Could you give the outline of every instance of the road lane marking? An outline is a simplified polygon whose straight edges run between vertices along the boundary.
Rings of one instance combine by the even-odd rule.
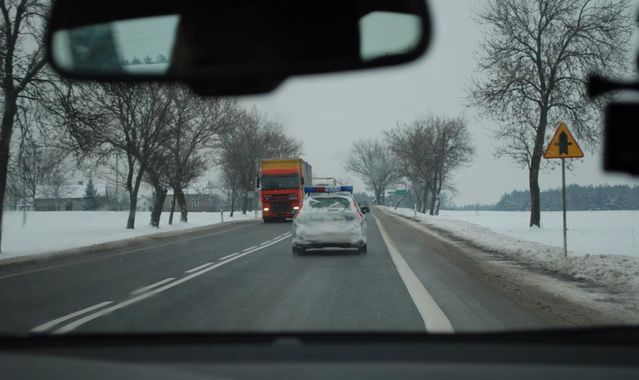
[[[131,295],[135,295],[146,292],[147,291],[156,287],[160,286],[164,284],[172,281],[176,278],[173,277],[172,277],[165,279],[152,284],[135,290],[130,293]]]
[[[231,254],[230,254],[220,258],[220,259],[217,260],[222,261],[223,261],[227,259],[236,255],[240,254],[240,252],[235,252]]]
[[[105,306],[109,305],[113,303],[113,301],[108,301],[84,308],[75,312],[45,323],[41,325],[37,326],[30,330],[30,332],[35,333],[40,333],[44,332],[57,325],[68,320],[87,313]]]
[[[153,289],[147,292],[134,297],[78,319],[59,328],[53,331],[52,334],[64,334],[74,330],[79,327],[91,321],[133,304],[182,284],[188,281],[243,257],[283,241],[289,238],[291,234],[289,233],[283,237],[274,241],[267,245],[257,248],[252,251],[248,251],[232,257],[227,260],[205,268],[197,272],[192,273],[189,275],[176,280],[161,287]]]
[[[260,225],[258,224],[250,223],[236,228],[219,231],[204,235],[178,239],[168,242],[159,244],[116,253],[108,253],[102,252],[103,255],[96,257],[85,257],[88,255],[92,255],[94,253],[82,254],[75,254],[67,256],[63,255],[60,255],[60,259],[73,256],[80,257],[85,256],[80,260],[62,264],[58,264],[30,270],[8,274],[9,275],[0,275],[0,280],[40,272],[74,265],[92,261],[106,259],[152,249],[155,249],[174,244],[181,243],[188,241],[206,238],[255,226]],[[154,236],[153,235],[141,235],[140,238],[148,237],[152,238]],[[55,254],[51,257],[46,257],[42,259],[56,259]],[[91,246],[86,246],[87,250],[90,250]],[[2,267],[2,262],[0,262],[0,270]],[[122,248],[115,248],[112,250],[117,250]],[[84,247],[77,247],[78,250]],[[243,223],[245,221],[238,221]]]
[[[424,322],[427,332],[444,333],[453,333],[454,330],[449,320],[436,302],[427,290],[424,285],[414,273],[377,217],[373,214],[374,218],[396,268]]]
[[[195,267],[185,271],[186,274],[190,273],[195,272],[199,270],[214,264],[212,262],[208,262],[208,263],[203,264],[199,266]]]
[[[242,252],[250,251],[251,250],[256,248],[258,246],[253,246],[242,250]]]

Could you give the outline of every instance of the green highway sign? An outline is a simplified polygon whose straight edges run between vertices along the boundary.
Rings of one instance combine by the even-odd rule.
[[[389,192],[389,195],[405,195],[407,194],[407,190],[400,189],[393,191]]]

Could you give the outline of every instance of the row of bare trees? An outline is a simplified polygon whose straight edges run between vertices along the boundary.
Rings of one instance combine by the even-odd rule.
[[[158,227],[162,210],[169,190],[173,191],[173,200],[168,223],[173,223],[173,213],[177,204],[180,210],[180,221],[187,222],[188,208],[184,191],[214,165],[219,165],[226,186],[232,194],[231,210],[235,209],[235,202],[240,194],[244,197],[243,209],[246,213],[248,192],[253,190],[258,161],[264,157],[299,153],[301,145],[287,137],[282,127],[268,121],[261,114],[244,110],[235,100],[224,98],[200,98],[181,86],[156,84],[70,84],[64,91],[59,91],[55,103],[63,105],[59,124],[66,126],[72,139],[70,148],[82,160],[101,165],[115,154],[122,158],[124,168],[121,172],[122,180],[129,196],[129,215],[126,228],[134,228],[140,189],[144,182],[153,188],[153,202],[150,225]]]
[[[270,120],[255,110],[243,113],[236,128],[221,136],[218,146],[217,162],[221,170],[221,179],[225,188],[229,191],[228,197],[230,202],[231,217],[235,209],[237,202],[241,200],[241,211],[246,214],[251,202],[250,193],[255,192],[260,160],[266,158],[277,158],[298,156],[302,154],[302,143],[288,136],[282,125]]]
[[[385,192],[390,186],[401,183],[407,184],[418,203],[420,211],[425,213],[428,208],[431,215],[438,215],[442,190],[454,190],[452,175],[455,170],[469,163],[474,153],[474,147],[465,121],[461,118],[446,118],[434,116],[424,116],[416,119],[409,123],[398,123],[396,127],[383,133],[382,139],[365,139],[354,143],[346,164],[346,169],[359,176],[373,193],[378,204],[385,204]]]
[[[461,118],[446,118],[434,116],[419,117],[410,123],[399,123],[397,127],[384,134],[401,178],[406,180],[419,204],[420,211],[424,213],[428,208],[431,215],[438,215],[441,202],[442,190],[454,191],[452,180],[452,175],[455,170],[469,163],[474,155],[474,147],[465,121]]]
[[[129,196],[129,212],[127,228],[135,227],[135,214],[141,185],[146,182],[153,188],[154,200],[151,224],[158,227],[161,212],[167,193],[172,190],[173,198],[170,222],[176,203],[180,208],[181,220],[187,221],[187,203],[183,191],[213,165],[218,165],[223,173],[223,181],[234,202],[241,196],[245,212],[254,181],[260,157],[298,155],[302,144],[286,136],[283,128],[255,112],[244,111],[233,99],[199,99],[184,88],[157,84],[80,84],[61,81],[45,65],[43,33],[50,2],[45,0],[2,0],[0,5],[0,106],[2,113],[0,124],[0,198],[3,210],[7,191],[11,201],[30,199],[30,203],[34,203],[37,191],[44,191],[43,184],[60,198],[73,169],[72,160],[84,169],[90,167],[92,172],[114,169]],[[16,127],[19,131],[17,140],[13,135]]]

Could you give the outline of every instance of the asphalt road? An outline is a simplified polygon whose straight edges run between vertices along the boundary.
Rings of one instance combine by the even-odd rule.
[[[193,332],[378,331],[477,331],[543,327],[542,321],[505,296],[487,286],[472,273],[472,268],[461,266],[421,233],[376,210],[368,219],[368,254],[345,250],[311,251],[300,257],[291,254],[290,223],[278,224],[246,223],[231,224],[210,233],[162,242],[152,242],[134,249],[119,249],[97,255],[76,256],[25,265],[0,267],[0,334],[29,333]]]

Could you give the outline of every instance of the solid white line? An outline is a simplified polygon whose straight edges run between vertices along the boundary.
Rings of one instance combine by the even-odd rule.
[[[219,261],[223,261],[229,258],[239,254],[241,252],[235,252],[233,253],[228,255],[220,258]]]
[[[258,246],[253,246],[242,250],[242,252],[250,251],[251,250],[256,248]]]
[[[165,279],[152,284],[135,290],[130,293],[132,295],[136,295],[144,292],[164,284],[172,281],[176,278],[172,277],[171,277],[166,279]]]
[[[373,214],[383,239],[387,247],[396,268],[423,320],[427,331],[441,333],[453,333],[454,330],[449,320],[436,302],[412,270],[401,254],[378,218]]]
[[[199,270],[214,264],[211,262],[209,262],[204,264],[190,269],[185,271],[186,274],[190,273],[195,272]]]
[[[65,334],[91,321],[133,304],[177,286],[206,273],[236,260],[240,258],[258,251],[269,246],[276,244],[287,239],[291,235],[287,236],[272,242],[271,244],[263,246],[255,250],[242,253],[227,260],[208,267],[198,272],[193,273],[163,286],[116,304],[84,317],[76,320],[53,331],[52,334]]]
[[[105,306],[113,303],[113,301],[106,301],[80,310],[73,313],[69,314],[35,327],[29,331],[36,333],[40,333],[45,331],[51,328],[56,325],[83,314],[88,313],[94,310]]]

